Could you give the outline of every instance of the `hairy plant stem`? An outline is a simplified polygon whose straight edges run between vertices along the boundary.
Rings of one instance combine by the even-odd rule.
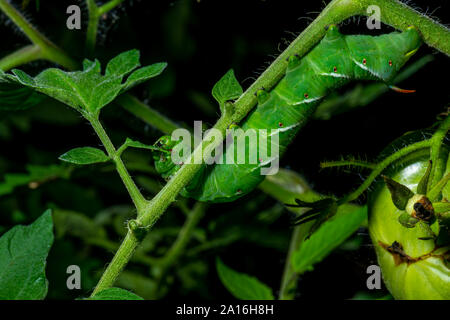
[[[139,217],[147,204],[147,200],[143,196],[139,190],[131,177],[122,160],[120,156],[100,122],[97,116],[86,116],[87,119],[91,124],[102,143],[106,150],[109,156],[114,162],[116,166],[117,171],[123,182],[137,210]]]
[[[28,63],[42,58],[42,53],[40,47],[34,44],[33,45],[29,45],[22,48],[0,59],[0,69],[5,71],[10,69],[16,66]]]
[[[97,38],[99,20],[102,16],[122,3],[125,0],[112,0],[98,7],[94,0],[86,0],[89,16],[87,33],[86,34],[86,45],[85,47],[87,56],[91,56],[94,52],[95,47]]]
[[[50,41],[31,25],[8,1],[4,0],[0,0],[0,8],[15,24],[18,27],[26,34],[33,44],[37,45],[40,49],[40,57],[43,59],[47,59],[64,66],[67,66],[74,69],[78,67],[78,65],[74,60],[69,57],[59,48]]]
[[[166,134],[171,134],[174,130],[180,127],[170,119],[161,114],[157,111],[149,107],[145,104],[140,101],[136,98],[130,95],[123,95],[118,97],[116,101],[126,110],[145,122],[151,125],[155,128]]]
[[[288,57],[294,54],[301,56],[305,54],[324,36],[327,25],[339,23],[348,18],[355,15],[366,15],[368,5],[378,5],[382,11],[381,20],[386,23],[402,31],[412,24],[418,27],[424,37],[425,42],[449,55],[450,51],[450,30],[400,2],[391,0],[333,0],[322,12],[291,44],[241,96],[234,104],[234,112],[226,111],[213,127],[223,133],[233,123],[239,122],[249,113],[256,103],[255,91],[262,87],[270,89],[278,82],[285,72]],[[210,142],[211,138],[208,134],[193,152],[190,158],[155,197],[149,203],[141,216],[137,219],[138,223],[150,229],[158,219],[175,199],[184,186],[189,183],[202,165],[198,164],[191,164],[189,160],[202,158],[203,149],[209,144],[213,147],[219,145],[221,141]],[[121,246],[102,277],[94,292],[97,292],[112,286],[119,273],[125,266],[129,257],[129,252],[124,252]],[[129,232],[123,243],[123,247],[133,251],[138,244]]]
[[[433,135],[432,139],[432,143],[430,151],[430,157],[432,161],[432,168],[430,176],[430,186],[433,186],[441,179],[445,172],[447,163],[447,157],[442,157],[442,145],[445,138],[449,130],[450,126],[450,116],[447,116],[445,120],[441,124]]]
[[[124,267],[132,257],[139,243],[138,239],[133,232],[128,231],[127,235],[125,237],[120,246],[106,270],[101,277],[101,278],[90,296],[93,296],[99,292],[112,286]]]
[[[421,141],[410,145],[398,151],[386,158],[378,164],[377,164],[375,169],[371,173],[367,179],[354,191],[337,201],[339,205],[356,200],[372,183],[386,168],[394,162],[414,152],[418,151],[422,149],[426,149],[430,147],[432,142],[432,138],[427,140]]]

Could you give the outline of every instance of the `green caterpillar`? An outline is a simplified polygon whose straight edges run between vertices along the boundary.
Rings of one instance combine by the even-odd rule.
[[[320,102],[329,92],[354,80],[376,80],[389,84],[399,70],[418,49],[422,42],[418,30],[413,26],[401,33],[396,32],[375,37],[363,35],[342,35],[335,25],[331,25],[320,43],[301,59],[295,56],[289,58],[286,74],[269,93],[262,90],[257,91],[258,105],[241,124],[241,129],[272,129],[279,134],[279,155],[281,156],[295,136],[312,115]],[[255,163],[205,165],[190,183],[182,190],[182,195],[202,201],[213,202],[230,202],[250,192],[265,178],[258,169],[269,166],[270,157],[266,157]],[[164,136],[157,141],[156,145],[164,150],[154,154],[156,170],[168,180],[178,169],[180,165],[172,162],[170,152],[177,143],[168,136]],[[222,154],[225,159],[229,149]],[[247,149],[255,146],[247,144]]]

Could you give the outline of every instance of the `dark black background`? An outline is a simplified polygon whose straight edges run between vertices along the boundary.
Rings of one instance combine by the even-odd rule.
[[[163,1],[140,1],[132,0],[111,13],[101,22],[99,40],[95,56],[104,62],[122,51],[138,47],[144,65],[159,61],[167,61],[169,66],[162,77],[163,81],[156,80],[135,89],[134,94],[177,122],[192,126],[194,120],[202,120],[212,126],[218,116],[218,110],[199,108],[199,94],[207,105],[215,106],[209,93],[213,85],[231,67],[245,89],[286,46],[325,6],[322,1],[239,0]],[[414,94],[387,93],[367,107],[337,116],[328,121],[312,121],[301,132],[280,164],[303,174],[315,189],[323,193],[343,194],[359,183],[362,178],[355,174],[338,174],[334,171],[319,171],[319,163],[325,159],[336,159],[343,155],[358,155],[372,159],[393,140],[406,132],[428,127],[434,123],[437,114],[445,110],[449,102],[448,57],[424,45],[414,59],[430,53],[436,57],[434,61],[401,84],[401,87],[418,89]],[[56,156],[75,146],[98,144],[88,125],[70,110],[62,108],[60,117],[74,120],[72,125],[51,124],[40,121],[33,122],[31,132],[14,131],[14,140],[0,141],[3,152],[0,173],[22,171],[25,163],[51,163],[51,157],[39,155],[40,152]],[[361,266],[374,262],[371,248],[358,251],[358,256],[331,256],[312,273],[306,275],[300,282],[301,291],[307,293],[307,298],[349,298],[357,291],[365,288],[365,270]],[[42,1],[39,13],[31,6],[27,10],[27,17],[48,37],[80,60],[84,55],[84,35],[87,19],[84,3],[75,1]],[[271,287],[278,288],[284,256],[252,247],[241,245],[229,247],[222,255],[229,264],[241,270],[253,270],[253,274],[267,281]],[[104,120],[116,144],[121,141],[126,132],[146,143],[153,143],[160,133],[115,106],[105,109]],[[0,51],[1,57],[28,43],[27,39],[3,17],[0,27]],[[415,0],[414,4],[423,11],[431,12],[444,23],[449,23],[448,1]],[[65,26],[67,4],[78,3],[83,9],[83,28],[79,31],[68,31]],[[366,18],[349,20],[340,27],[343,33],[361,33],[374,34],[389,32],[393,29],[384,25],[380,31],[370,33],[365,24]],[[229,297],[212,272],[209,287],[216,297]],[[45,62],[35,62],[22,68],[33,74],[52,64]],[[111,198],[105,195],[103,203],[112,204],[129,201],[125,193],[117,193],[117,197]],[[211,211],[232,210],[238,211],[247,202],[248,198]],[[81,185],[88,183],[80,180]]]

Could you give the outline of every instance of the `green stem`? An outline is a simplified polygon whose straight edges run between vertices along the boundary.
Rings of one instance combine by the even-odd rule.
[[[176,129],[180,127],[170,119],[166,117],[157,111],[151,108],[147,105],[143,103],[131,95],[126,94],[119,97],[116,101],[126,110],[138,118],[149,124],[155,128],[166,134],[170,134]]]
[[[125,1],[123,0],[112,0],[108,2],[99,7],[98,8],[98,15],[101,16],[106,13],[113,9]]]
[[[436,131],[433,135],[432,140],[432,144],[430,150],[430,157],[432,161],[432,168],[430,178],[430,186],[433,186],[441,179],[445,172],[447,163],[448,155],[442,155],[442,145],[445,138],[449,130],[450,126],[450,116],[447,117],[440,125]]]
[[[86,54],[90,57],[93,53],[95,48],[98,30],[99,19],[105,14],[116,7],[121,4],[125,0],[112,0],[106,3],[99,7],[95,2],[95,0],[86,0],[89,16],[88,27],[86,37]]]
[[[110,264],[108,265],[107,270],[108,272],[105,271],[93,292],[91,296],[93,296],[99,292],[110,287],[115,281],[117,277],[131,258],[139,242],[132,232],[129,231],[125,237],[123,241]]]
[[[88,25],[86,36],[86,44],[85,48],[87,56],[91,56],[93,54],[95,47],[97,37],[98,23],[99,22],[98,7],[95,2],[94,0],[87,0],[86,2],[89,16]]]
[[[42,53],[38,45],[28,45],[0,59],[0,69],[5,71],[13,68],[19,65],[25,64],[42,58]]]
[[[398,151],[381,161],[371,173],[361,186],[351,193],[339,200],[338,203],[339,205],[345,203],[355,200],[361,195],[384,170],[390,165],[394,162],[414,152],[424,149],[429,148],[432,142],[432,138],[427,140],[421,141],[410,145]]]
[[[137,187],[127,170],[121,158],[97,117],[92,117],[86,116],[87,119],[91,124],[105,148],[109,156],[114,162],[116,164],[116,168],[127,190],[130,195],[139,215],[140,215],[146,206],[147,200],[143,196]]]
[[[353,166],[354,167],[360,167],[364,168],[373,169],[376,167],[376,164],[358,160],[341,160],[337,161],[332,161],[324,162],[320,163],[320,168],[322,169],[326,168],[343,167],[341,166],[349,167]]]
[[[32,25],[22,16],[20,12],[13,7],[8,1],[4,0],[0,0],[0,8],[22,31],[30,40],[33,44],[37,45],[40,49],[40,58],[44,59],[49,60],[67,68],[71,69],[75,69],[78,67],[78,63],[71,58],[44,36]]]
[[[98,238],[85,238],[87,239],[83,239],[87,244],[91,245],[108,250],[109,251],[115,251],[119,248],[120,244],[115,242],[108,239]],[[153,266],[159,262],[160,261],[156,258],[149,256],[138,250],[137,250],[133,257],[132,256],[132,261],[143,264],[147,266]]]

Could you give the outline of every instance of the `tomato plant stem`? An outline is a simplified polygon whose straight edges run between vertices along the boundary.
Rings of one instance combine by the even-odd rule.
[[[356,200],[371,184],[386,168],[394,162],[412,153],[420,150],[429,148],[431,144],[431,139],[421,141],[410,145],[398,151],[381,161],[371,173],[361,186],[353,192],[339,200],[337,204],[341,204]]]
[[[95,47],[97,39],[99,20],[102,16],[122,3],[125,0],[112,0],[98,7],[94,0],[86,0],[89,16],[87,33],[86,34],[86,53],[89,57],[93,54]]]
[[[54,44],[43,35],[31,24],[23,17],[23,15],[6,0],[0,0],[0,8],[14,23],[28,37],[32,43],[40,48],[40,55],[38,58],[49,60],[70,69],[75,69],[78,67],[78,63],[70,57]],[[12,55],[8,56],[12,59]],[[21,61],[14,61],[17,63]]]
[[[139,243],[138,239],[134,236],[133,232],[129,231],[128,232],[120,246],[111,262],[108,266],[94,290],[92,296],[103,290],[112,286],[120,273],[131,258],[135,250]]]
[[[0,59],[0,70],[8,70],[15,67],[15,66],[25,64],[29,62],[37,60],[42,58],[42,53],[38,45],[32,44],[34,45],[29,45],[22,48]]]
[[[106,150],[109,156],[114,162],[116,166],[117,171],[125,186],[127,190],[130,195],[139,215],[143,212],[142,211],[146,206],[147,200],[143,196],[132,179],[121,158],[97,117],[91,116],[93,117],[86,117],[91,124],[98,136]]]
[[[116,100],[123,108],[138,118],[149,124],[153,127],[157,129],[166,134],[171,134],[174,130],[180,127],[170,119],[161,114],[157,111],[151,108],[134,97],[128,94],[124,94]]]
[[[430,157],[432,161],[432,168],[430,176],[430,186],[432,186],[438,182],[442,177],[446,171],[447,159],[447,155],[442,155],[442,145],[445,138],[449,130],[450,126],[450,116],[447,116],[445,120],[441,124],[434,134],[432,138],[432,143],[430,151]]]

